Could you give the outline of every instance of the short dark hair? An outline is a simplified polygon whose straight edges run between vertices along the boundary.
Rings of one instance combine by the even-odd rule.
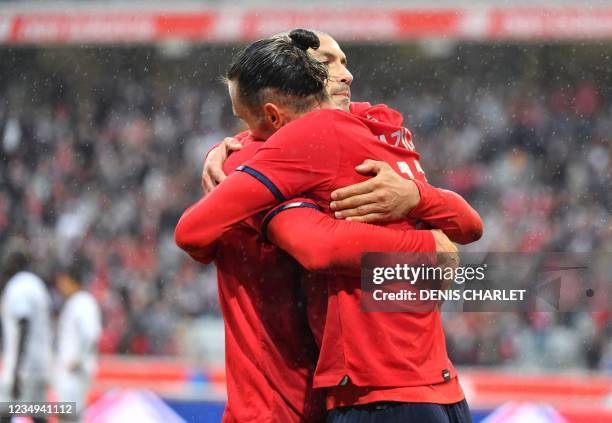
[[[289,34],[256,41],[237,54],[230,65],[226,75],[226,80],[238,82],[238,95],[249,106],[257,106],[265,103],[270,95],[282,95],[296,110],[303,111],[313,106],[315,102],[320,102],[328,98],[325,89],[328,76],[326,67],[307,53],[308,48],[318,49],[320,42],[318,36],[312,31],[301,29],[294,29]]]
[[[75,282],[79,286],[83,286],[86,276],[90,269],[90,262],[85,256],[81,255],[76,255],[70,262],[63,266],[59,269],[58,274],[62,274],[67,276]]]
[[[30,250],[27,242],[24,238],[18,237],[13,237],[8,240],[5,250],[0,261],[0,265],[2,272],[2,277],[9,278],[21,271],[28,270],[31,263],[31,259]]]

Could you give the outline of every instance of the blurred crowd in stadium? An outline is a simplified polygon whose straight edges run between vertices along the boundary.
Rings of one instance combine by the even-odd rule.
[[[31,240],[43,276],[49,275],[55,263],[83,255],[91,264],[89,287],[101,304],[104,317],[101,353],[178,354],[192,353],[202,317],[218,317],[215,269],[197,265],[175,247],[171,234],[183,209],[201,195],[200,174],[205,153],[212,144],[237,131],[226,94],[218,83],[136,76],[130,73],[109,70],[82,94],[78,77],[67,78],[56,72],[29,69],[11,74],[0,86],[0,249],[10,233],[21,233]],[[414,84],[403,90],[384,89],[374,80],[356,78],[353,100],[385,102],[403,112],[431,183],[462,193],[481,214],[485,222],[485,236],[466,251],[612,251],[610,168],[612,149],[612,97],[596,79],[575,78],[558,83],[516,80],[509,86],[503,78],[482,84],[480,74],[451,77],[444,85]],[[453,313],[446,315],[447,341],[452,358],[460,365],[514,365],[546,368],[575,367],[612,370],[612,321],[607,313],[588,311],[561,314]]]

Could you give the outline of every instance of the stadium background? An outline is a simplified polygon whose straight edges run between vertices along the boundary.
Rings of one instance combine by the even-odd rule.
[[[355,101],[385,102],[403,112],[431,183],[460,192],[483,215],[485,237],[463,251],[554,251],[585,252],[612,251],[610,159],[612,155],[612,2],[507,2],[503,4],[450,1],[436,7],[420,2],[312,2],[315,7],[288,5],[278,10],[272,1],[151,3],[0,1],[0,249],[10,234],[25,234],[33,243],[40,273],[48,279],[55,264],[81,254],[93,264],[87,285],[101,304],[104,316],[101,368],[91,396],[92,403],[111,389],[118,402],[125,389],[152,390],[187,420],[199,415],[216,422],[224,400],[223,330],[216,298],[215,270],[197,265],[175,247],[171,235],[182,210],[201,194],[200,175],[204,155],[211,145],[239,129],[224,88],[218,79],[236,48],[248,41],[293,27],[313,27],[330,32],[342,45],[355,78],[351,94]],[[612,421],[612,325],[609,312],[587,310],[571,313],[452,313],[444,317],[451,359],[462,368],[462,379],[477,421],[507,402],[513,413],[524,412],[553,419],[550,409],[528,409],[520,404],[549,404],[570,421]]]

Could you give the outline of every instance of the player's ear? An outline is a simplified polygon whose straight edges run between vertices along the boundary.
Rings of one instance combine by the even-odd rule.
[[[267,124],[272,127],[276,130],[283,126],[283,117],[281,112],[279,108],[275,104],[271,103],[267,103],[263,105],[264,115],[264,119]]]

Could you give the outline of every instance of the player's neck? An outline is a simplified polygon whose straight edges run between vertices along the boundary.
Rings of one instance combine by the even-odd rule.
[[[319,102],[313,107],[312,108],[299,113],[294,113],[291,117],[286,123],[300,118],[305,115],[309,113],[317,110],[328,109],[340,109],[330,100],[325,100],[320,102]]]
[[[80,292],[80,288],[75,288],[73,289],[72,289],[66,293],[66,297],[67,299],[72,297],[79,292]]]
[[[338,107],[330,98],[329,100],[325,100],[320,103],[318,109],[338,109]]]

